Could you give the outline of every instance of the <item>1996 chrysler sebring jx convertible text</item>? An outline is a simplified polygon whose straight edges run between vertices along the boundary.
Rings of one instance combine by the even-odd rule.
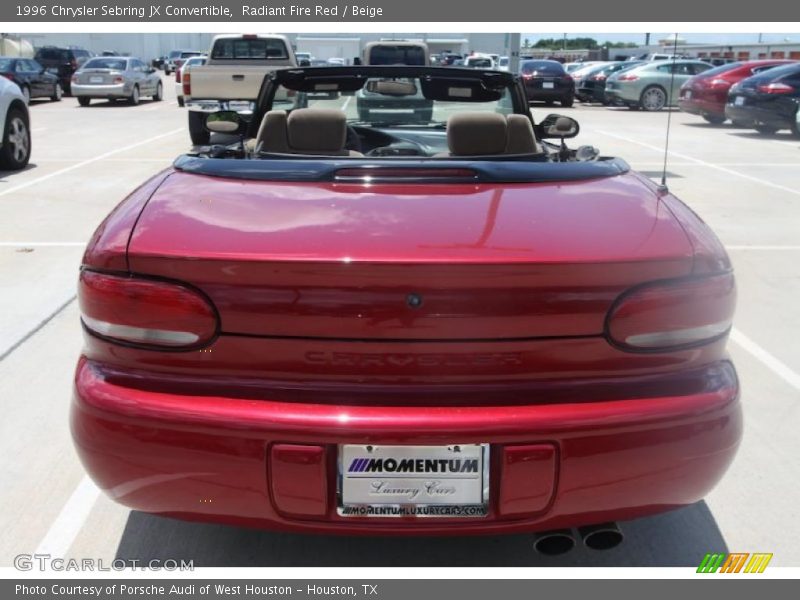
[[[266,77],[252,118],[225,111],[207,114],[207,128],[228,143],[202,147],[142,185],[119,205],[96,231],[84,256],[78,292],[86,345],[77,367],[71,425],[76,446],[89,475],[115,500],[138,510],[184,518],[296,531],[397,534],[540,532],[595,525],[657,513],[699,501],[721,478],[738,448],[742,426],[736,373],[724,350],[736,300],[730,261],[717,238],[689,208],[619,159],[603,157],[589,145],[570,151],[562,140],[578,134],[577,122],[554,114],[534,125],[521,81],[511,73],[454,68],[357,66],[279,70]],[[422,113],[395,100],[390,111],[364,122],[346,118],[346,101],[363,88],[395,98],[423,96],[433,104]]]

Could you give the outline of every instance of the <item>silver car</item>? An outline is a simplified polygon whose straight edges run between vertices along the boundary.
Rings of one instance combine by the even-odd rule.
[[[90,59],[73,75],[71,85],[72,95],[77,97],[80,106],[88,106],[92,99],[106,99],[110,100],[125,99],[132,105],[138,104],[142,96],[150,96],[157,101],[163,99],[163,85],[160,76],[156,70],[136,57],[96,57]]]
[[[639,66],[613,74],[606,80],[605,97],[613,104],[627,105],[631,109],[641,109],[649,111],[657,111],[676,104],[681,86],[693,76],[712,68],[710,64],[702,61],[680,59],[682,60],[661,60],[649,62]]]

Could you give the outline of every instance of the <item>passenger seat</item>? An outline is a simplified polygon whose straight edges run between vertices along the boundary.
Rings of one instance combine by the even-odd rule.
[[[256,139],[255,147],[263,152],[274,153],[331,156],[364,156],[359,153],[345,149],[347,134],[346,116],[343,111],[332,109],[303,109],[293,109],[290,113],[282,110],[268,111],[263,118]]]
[[[536,140],[530,120],[523,115],[511,114],[506,117],[498,113],[486,112],[469,112],[456,114],[450,117],[447,124],[447,137],[449,152],[438,156],[482,156],[516,154],[534,154],[542,152]]]

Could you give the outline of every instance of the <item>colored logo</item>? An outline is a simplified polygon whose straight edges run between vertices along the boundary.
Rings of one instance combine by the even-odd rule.
[[[738,573],[742,572],[747,573],[763,573],[773,556],[773,553],[732,553],[728,554],[720,553],[708,553],[704,557],[697,569],[697,573]]]

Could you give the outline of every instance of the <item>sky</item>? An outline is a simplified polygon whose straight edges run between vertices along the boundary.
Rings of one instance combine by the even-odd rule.
[[[688,33],[679,35],[680,39],[685,39],[689,43],[727,43],[731,44],[742,43],[754,43],[758,41],[759,33],[733,33],[729,34],[719,33]],[[645,34],[615,33],[571,33],[567,34],[567,38],[588,37],[596,39],[599,43],[610,42],[631,42],[644,45],[645,39]],[[791,41],[800,42],[800,33],[762,33],[762,42],[778,42],[783,41],[787,38]],[[561,37],[557,34],[523,33],[521,37],[523,41],[527,38],[533,43],[542,38],[554,38]],[[656,44],[658,40],[668,37],[672,33],[651,33],[651,44]]]

